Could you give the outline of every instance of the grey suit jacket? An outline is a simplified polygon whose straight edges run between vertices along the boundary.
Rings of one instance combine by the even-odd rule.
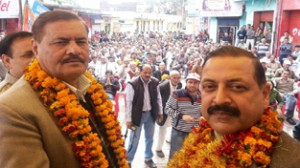
[[[72,151],[72,142],[69,137],[63,134],[57,125],[57,121],[49,111],[48,111],[40,100],[38,94],[34,91],[26,80],[23,77],[18,81],[8,90],[1,95],[0,96],[0,168],[16,168],[20,167],[25,168],[46,168],[50,167],[57,168],[76,168],[80,166]]]

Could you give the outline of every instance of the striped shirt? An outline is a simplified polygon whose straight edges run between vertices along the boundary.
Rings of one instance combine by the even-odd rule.
[[[201,106],[201,101],[200,92],[195,96],[193,96],[189,95],[186,89],[181,89],[174,91],[172,95],[169,99],[166,105],[166,111],[171,118],[171,124],[174,129],[184,132],[191,132],[192,130],[191,128],[199,125],[199,123],[198,119],[201,115],[201,110],[200,112]],[[194,122],[189,122],[182,120],[182,115],[189,115],[196,119],[195,120]]]

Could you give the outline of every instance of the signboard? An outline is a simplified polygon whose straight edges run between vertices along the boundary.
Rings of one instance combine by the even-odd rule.
[[[19,1],[17,0],[0,0],[0,18],[19,18]]]
[[[32,6],[32,11],[33,13],[36,17],[45,12],[49,11],[50,10],[39,2],[38,1],[34,1],[33,5]]]
[[[237,16],[242,16],[243,12],[243,2],[236,2],[232,0],[203,0],[202,4],[201,2],[200,14],[201,16],[206,17],[223,17],[234,16],[239,17]]]

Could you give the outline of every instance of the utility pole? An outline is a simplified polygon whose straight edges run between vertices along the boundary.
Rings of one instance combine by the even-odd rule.
[[[22,31],[23,29],[23,12],[22,8],[23,10],[22,4],[22,0],[19,0],[19,23],[20,21],[19,26],[21,27],[17,28]]]

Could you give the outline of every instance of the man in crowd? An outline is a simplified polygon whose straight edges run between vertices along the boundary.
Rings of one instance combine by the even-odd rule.
[[[37,167],[41,168],[58,167],[70,167],[74,168],[85,167],[127,167],[126,156],[121,137],[121,128],[112,111],[112,103],[108,100],[102,87],[90,75],[85,74],[88,64],[89,59],[88,28],[78,16],[70,12],[58,11],[42,13],[35,21],[32,28],[33,36],[33,52],[36,58],[29,66],[26,70],[24,76],[19,79],[14,85],[0,96],[0,137],[2,142],[0,145],[0,167]]]
[[[32,34],[28,32],[16,32],[18,33],[13,33],[6,36],[0,43],[0,55],[4,64],[8,70],[6,74],[5,78],[0,84],[0,93],[4,92],[5,91],[9,88],[23,75],[25,67],[31,62],[34,56],[32,50],[31,39],[32,41]]]
[[[293,79],[289,78],[289,73],[290,75],[291,71],[287,69],[284,69],[281,78],[275,80],[276,88],[284,99],[285,100],[286,108],[285,106],[286,113],[285,111],[286,120],[289,124],[294,125],[296,124],[294,120],[293,119],[294,114],[295,106],[297,99],[295,96],[295,95],[298,91],[294,81]]]
[[[258,58],[260,58],[264,57],[266,52],[270,50],[270,45],[267,43],[266,38],[262,38],[260,43],[256,46],[257,50],[257,54]]]
[[[159,80],[159,81],[163,80],[160,78],[165,74],[169,75],[169,71],[167,69],[166,71],[166,66],[164,62],[161,62],[159,65],[159,69],[155,71],[154,70],[153,76]]]
[[[264,75],[264,71],[258,59],[254,57],[251,53],[235,47],[228,46],[222,47],[210,53],[204,62],[200,87],[202,99],[202,105],[201,110],[204,117],[200,122],[200,128],[195,128],[193,133],[187,138],[182,149],[173,158],[169,163],[168,167],[262,167],[298,167],[300,159],[300,144],[297,142],[286,133],[281,130],[281,123],[278,119],[275,111],[268,107],[269,103],[269,97],[271,86],[267,83]]]
[[[105,77],[103,81],[99,81],[102,83],[103,87],[105,90],[107,94],[109,99],[112,100],[114,100],[114,96],[115,97],[117,92],[120,88],[120,82],[119,84],[118,78],[116,78],[111,70],[107,70],[105,74]]]
[[[148,167],[152,168],[156,168],[156,164],[152,161],[153,154],[152,150],[153,142],[153,138],[155,125],[155,121],[157,120],[161,121],[163,117],[162,114],[162,102],[160,93],[159,88],[159,82],[156,78],[152,77],[152,70],[151,65],[145,64],[142,68],[140,76],[134,78],[127,84],[126,89],[126,124],[128,129],[133,130],[130,131],[129,144],[127,150],[128,155],[127,160],[130,166],[133,160],[139,143],[142,126],[144,126],[145,134],[145,143],[146,147],[145,154],[145,163]]]
[[[291,43],[293,43],[293,38],[289,33],[288,31],[285,31],[283,36],[280,38],[280,42],[283,43],[284,43],[284,39],[287,38],[288,38],[288,42]]]
[[[245,40],[247,35],[246,28],[246,26],[244,25],[241,27],[240,28],[237,33],[237,36],[235,46],[239,46],[238,45],[240,42],[240,40]]]
[[[285,38],[283,42],[280,46],[279,51],[280,49],[279,56],[279,62],[282,64],[284,60],[285,59],[291,54],[292,50],[292,45],[293,44],[289,43],[289,39],[287,38]]]
[[[163,113],[163,117],[164,117],[162,121],[158,123],[159,127],[158,134],[158,140],[156,148],[156,153],[158,157],[162,158],[165,156],[162,150],[162,147],[164,143],[166,135],[167,128],[170,127],[170,118],[165,110],[166,104],[171,94],[177,89],[181,89],[182,85],[180,82],[180,73],[176,70],[172,70],[170,73],[170,80],[165,80],[161,83],[159,85],[161,95],[162,99]]]
[[[247,49],[251,50],[254,46],[255,42],[255,32],[254,27],[249,24],[247,25],[246,36],[247,36],[246,39],[247,37],[246,43]]]
[[[300,61],[300,56],[299,58],[300,54],[300,45],[295,45],[294,50],[291,55],[292,55],[294,60],[297,60],[297,62],[300,62],[299,59]]]
[[[200,78],[199,74],[194,73],[190,73],[186,79],[186,88],[177,90],[171,96],[166,105],[166,110],[171,118],[171,123],[172,127],[171,136],[170,153],[169,158],[171,158],[176,151],[180,149],[182,145],[184,140],[191,131],[192,133],[192,127],[199,126],[199,119],[201,114],[200,110],[201,104],[201,100],[199,88]]]

